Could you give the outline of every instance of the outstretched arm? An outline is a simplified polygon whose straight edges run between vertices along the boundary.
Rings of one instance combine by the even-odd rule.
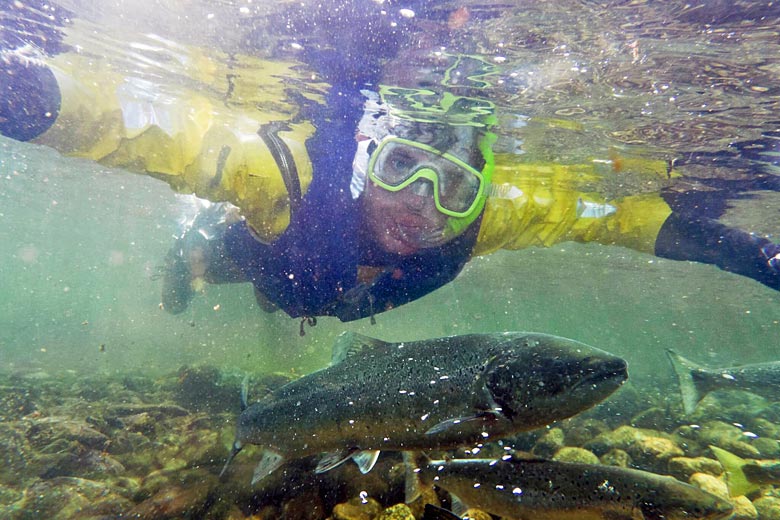
[[[780,290],[780,246],[765,238],[734,228],[729,227],[715,220],[677,213],[672,213],[660,229],[655,245],[655,254],[660,257],[678,260],[686,260],[715,265],[723,270],[751,278],[776,290]]]

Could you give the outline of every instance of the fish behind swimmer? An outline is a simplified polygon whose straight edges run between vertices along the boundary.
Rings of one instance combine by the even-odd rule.
[[[666,350],[678,380],[683,403],[683,407],[686,414],[692,413],[699,401],[708,393],[715,390],[741,390],[772,399],[780,399],[780,362],[777,361],[720,368],[707,368],[683,357],[671,350]]]

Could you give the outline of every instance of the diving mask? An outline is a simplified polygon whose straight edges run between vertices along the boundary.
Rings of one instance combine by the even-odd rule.
[[[432,182],[434,200],[437,210],[451,217],[465,217],[471,215],[483,201],[483,194],[486,188],[484,174],[457,157],[428,145],[394,136],[390,136],[383,139],[370,156],[368,167],[369,178],[378,186],[392,192],[399,191],[422,179]]]

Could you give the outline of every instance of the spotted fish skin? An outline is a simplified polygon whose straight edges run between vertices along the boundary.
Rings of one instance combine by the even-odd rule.
[[[521,332],[473,334],[402,343],[390,343],[354,334],[345,334],[338,340],[331,366],[291,382],[243,411],[239,418],[234,454],[245,444],[261,445],[275,457],[256,476],[256,481],[277,467],[283,460],[321,453],[336,453],[334,461],[342,461],[357,452],[419,450],[447,448],[491,440],[540,427],[588,409],[614,392],[628,378],[624,359],[576,341],[551,335]],[[338,464],[327,464],[319,469],[326,470]],[[365,462],[365,471],[374,463]]]
[[[503,459],[481,459],[430,461],[419,455],[415,463],[419,468],[415,475],[425,485],[436,485],[448,491],[461,510],[470,506],[507,519],[562,520],[691,520],[698,519],[717,520],[728,517],[733,512],[733,505],[726,500],[670,477],[633,469],[608,466],[519,458],[508,455]]]

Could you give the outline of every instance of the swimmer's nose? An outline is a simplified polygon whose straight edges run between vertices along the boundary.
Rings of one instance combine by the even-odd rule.
[[[427,179],[418,179],[407,187],[410,192],[416,195],[421,198],[432,198],[434,193],[433,191],[434,189],[433,183]]]

